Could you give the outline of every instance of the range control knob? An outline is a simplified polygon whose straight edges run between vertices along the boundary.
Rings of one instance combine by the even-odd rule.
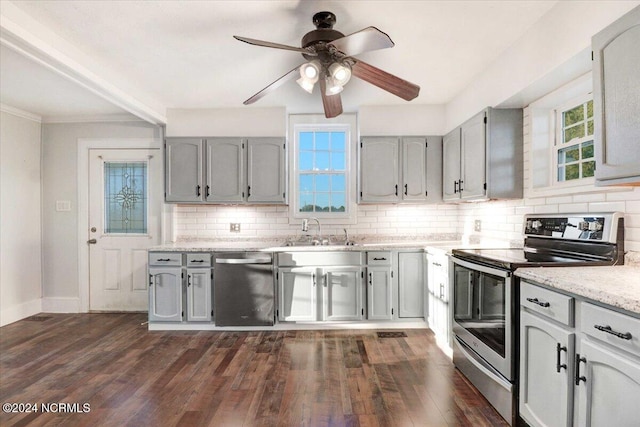
[[[542,222],[538,220],[534,220],[533,222],[532,220],[531,227],[535,230],[537,230],[541,228],[543,224],[542,223]]]

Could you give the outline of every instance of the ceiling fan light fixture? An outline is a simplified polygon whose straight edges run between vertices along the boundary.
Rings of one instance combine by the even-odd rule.
[[[345,63],[334,62],[329,66],[328,70],[331,77],[337,84],[343,86],[350,80],[351,74],[351,68]]]
[[[314,60],[304,64],[300,67],[300,72],[301,78],[305,79],[311,82],[311,83],[315,83],[318,79],[320,74],[321,69],[321,65],[319,61]]]
[[[343,84],[342,84],[332,77],[328,76],[326,79],[326,87],[325,94],[328,96],[336,95],[343,91]]]
[[[311,94],[313,91],[313,87],[314,89],[315,82],[312,81],[304,77],[299,78],[301,79],[296,80],[297,84],[306,91]]]

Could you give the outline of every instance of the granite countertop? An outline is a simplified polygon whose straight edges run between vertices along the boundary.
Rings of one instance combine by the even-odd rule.
[[[564,267],[550,267],[520,268],[515,271],[516,276],[590,299],[604,304],[640,315],[640,265],[625,265],[621,266]]]

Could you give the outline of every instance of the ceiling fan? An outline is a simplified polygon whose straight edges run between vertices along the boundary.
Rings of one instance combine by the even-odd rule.
[[[372,26],[346,36],[333,28],[337,17],[330,11],[317,12],[313,17],[313,22],[316,28],[303,36],[300,47],[291,46],[237,36],[233,36],[238,40],[254,45],[300,52],[307,61],[293,69],[245,101],[244,105],[252,104],[290,80],[300,76],[296,82],[308,92],[312,93],[315,83],[319,83],[326,118],[336,117],[342,113],[342,103],[340,93],[352,75],[408,101],[418,97],[420,87],[353,57],[363,52],[393,47],[394,43],[387,34]]]

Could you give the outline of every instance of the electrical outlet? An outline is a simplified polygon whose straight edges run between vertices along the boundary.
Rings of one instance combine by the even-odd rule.
[[[230,232],[237,233],[239,233],[241,230],[241,224],[239,223],[230,223]]]
[[[477,232],[481,232],[481,220],[475,220],[474,223],[474,231]]]

